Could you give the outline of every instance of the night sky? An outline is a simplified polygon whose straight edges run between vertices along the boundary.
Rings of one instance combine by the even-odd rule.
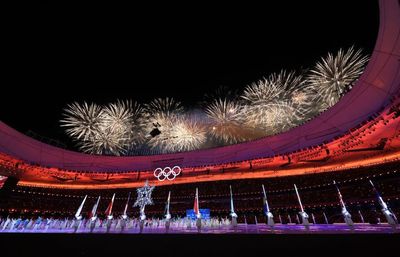
[[[174,97],[190,107],[203,99],[204,94],[211,93],[220,86],[241,90],[247,85],[281,69],[298,70],[310,67],[321,57],[342,47],[347,48],[353,45],[363,48],[365,53],[370,54],[375,44],[379,24],[378,1],[344,1],[337,1],[313,3],[282,1],[273,4],[267,1],[261,5],[211,6],[169,6],[174,12],[166,11],[166,6],[139,7],[119,13],[116,7],[98,12],[87,6],[81,7],[46,4],[28,15],[17,12],[7,26],[9,30],[3,35],[2,76],[2,88],[7,88],[7,92],[1,93],[0,119],[23,133],[30,130],[42,136],[59,140],[69,146],[73,145],[58,125],[65,104],[75,101],[93,101],[100,104],[122,99],[132,99],[144,103],[156,97]],[[74,10],[65,13],[65,8]]]

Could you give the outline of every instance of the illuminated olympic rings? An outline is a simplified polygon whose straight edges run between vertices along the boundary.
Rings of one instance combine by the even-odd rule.
[[[176,178],[181,172],[181,168],[178,166],[174,166],[173,168],[167,167],[163,168],[165,169],[160,168],[156,168],[154,171],[154,175],[159,181],[163,181],[166,179],[170,180],[170,181]]]

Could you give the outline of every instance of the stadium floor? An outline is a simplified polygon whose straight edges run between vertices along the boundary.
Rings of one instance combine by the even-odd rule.
[[[311,224],[308,229],[302,225],[290,224],[288,225],[276,224],[273,229],[265,224],[239,224],[236,229],[230,226],[224,226],[212,228],[204,228],[199,232],[196,227],[171,227],[168,231],[168,233],[164,227],[145,227],[142,232],[138,227],[123,230],[117,229],[111,229],[107,232],[106,228],[96,228],[91,232],[89,228],[80,228],[76,233],[82,233],[86,234],[90,233],[97,234],[103,234],[107,233],[114,234],[163,234],[167,233],[172,234],[242,234],[377,234],[400,233],[400,225],[395,229],[387,224],[379,224],[375,225],[367,224],[356,224],[351,228],[345,224]],[[21,230],[6,230],[0,231],[0,233],[36,233],[40,234],[45,233],[66,233],[70,234],[74,233],[74,229],[55,229],[41,229],[35,230],[31,229]]]

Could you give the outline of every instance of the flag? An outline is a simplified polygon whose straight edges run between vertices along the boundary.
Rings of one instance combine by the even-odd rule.
[[[195,214],[198,215],[199,213],[199,209],[198,194],[198,190],[196,187],[196,193],[194,203],[194,207],[193,209]]]
[[[379,199],[381,197],[378,191],[371,180],[369,180],[369,181],[372,186],[374,192],[378,198]]]
[[[126,219],[127,217],[127,213],[126,215],[128,206],[129,203],[130,197],[131,192],[129,192],[127,201],[125,207],[123,215],[123,218]]]
[[[99,196],[97,201],[93,207],[91,211],[92,212],[89,212],[88,218],[91,219],[89,218],[95,217],[97,208],[100,200],[100,196]]]
[[[170,199],[170,195],[171,191],[169,191],[168,197],[166,202],[165,209],[164,213],[167,215],[169,215],[169,211]]]
[[[78,209],[75,215],[76,218],[79,219],[81,218],[81,212],[87,197],[87,194],[84,199]]]
[[[263,206],[263,210],[265,214],[269,212],[269,206],[267,205],[267,201],[266,197],[263,197],[263,204],[264,202]]]
[[[263,210],[266,215],[269,211],[269,205],[268,205],[266,193],[264,185],[262,185],[263,193]]]
[[[110,202],[105,212],[105,215],[110,216],[112,211],[113,204],[115,196],[115,192],[114,194],[111,201]]]

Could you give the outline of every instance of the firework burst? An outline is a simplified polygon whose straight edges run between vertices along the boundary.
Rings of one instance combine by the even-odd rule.
[[[151,134],[151,130],[158,129],[156,130],[160,133],[156,135],[151,137],[147,142],[147,145],[151,148],[149,149],[156,150],[162,152],[167,152],[168,144],[172,143],[171,142],[170,140],[172,136],[171,133],[173,127],[175,123],[176,118],[164,118],[160,117],[157,119],[159,127],[155,125],[153,126],[149,125],[145,128],[149,128],[145,131],[149,131],[150,135]]]
[[[215,100],[206,108],[205,112],[210,120],[210,126],[208,126],[210,134],[216,139],[223,142],[228,144],[233,143],[241,142],[249,139],[245,129],[243,114],[243,106],[238,102],[220,98],[220,99]]]
[[[128,150],[138,141],[139,135],[137,125],[141,108],[137,103],[118,101],[104,107],[94,104],[89,105],[85,103],[81,105],[74,103],[68,106],[65,110],[65,119],[61,120],[62,126],[67,127],[66,131],[74,140],[78,141],[78,146],[83,152],[95,154],[108,154],[117,155],[126,154]]]
[[[363,72],[365,65],[369,59],[367,56],[363,56],[360,50],[354,51],[353,47],[352,47],[346,51],[340,49],[336,56],[329,53],[326,58],[322,58],[311,71],[307,79],[309,83],[317,89],[318,97],[320,102],[323,107],[321,109],[330,107],[337,103],[342,96],[351,88],[353,84]]]
[[[301,76],[297,76],[292,72],[281,71],[280,73],[271,75],[266,79],[262,80],[247,87],[244,92],[242,98],[246,100],[246,104],[243,109],[247,125],[254,128],[263,128],[266,135],[276,134],[279,130],[285,130],[294,126],[301,121],[304,114],[298,107],[297,109],[294,103],[300,103],[305,102],[304,98],[309,95],[303,88],[304,83]],[[301,91],[302,95],[299,94]]]
[[[176,124],[171,131],[171,144],[168,144],[167,151],[187,151],[192,150],[199,149],[202,144],[206,141],[206,131],[204,125],[195,120],[185,117],[178,120]]]
[[[246,105],[244,108],[244,112],[247,113],[246,120],[246,124],[254,128],[254,129],[258,127],[264,129],[264,136],[269,135],[275,134],[286,130],[295,126],[300,122],[302,118],[298,112],[290,103],[284,102],[280,102],[278,103],[273,103],[264,105],[260,104],[254,105]]]
[[[145,130],[146,135],[148,138],[150,134],[155,128],[162,133],[167,134],[171,128],[178,116],[183,115],[184,109],[180,102],[176,101],[172,98],[159,98],[155,99],[148,104],[145,105],[144,110],[144,115],[142,119],[142,123]]]
[[[61,127],[66,127],[66,133],[71,137],[76,140],[81,140],[86,141],[101,131],[102,121],[104,115],[104,111],[100,106],[93,103],[89,104],[85,102],[81,105],[76,102],[68,105],[64,110],[64,119],[60,120]]]
[[[220,85],[213,91],[205,94],[202,100],[199,102],[199,106],[206,110],[209,106],[219,99],[226,99],[226,101],[236,102],[241,99],[240,98],[240,91],[237,89],[232,89],[227,86],[223,85]]]
[[[104,127],[103,131],[108,131],[112,134],[119,135],[124,135],[127,141],[127,145],[129,145],[131,149],[144,142],[144,127],[142,123],[142,108],[137,102],[127,101],[117,101],[116,103],[110,104],[104,108],[104,113],[103,125]]]
[[[120,133],[120,132],[124,133],[130,131],[133,124],[132,102],[126,101],[127,102],[118,101],[115,103],[110,104],[104,108],[104,115],[102,120],[102,124],[104,127],[112,132]]]
[[[108,128],[98,133],[91,137],[87,140],[78,142],[78,145],[81,150],[86,153],[104,155],[102,154],[111,155],[117,155],[117,156],[126,154],[128,149],[130,145],[130,139],[126,134],[119,132],[111,132]]]
[[[361,55],[361,50],[354,51],[353,47],[345,51],[341,49],[336,55],[329,54],[319,62],[309,72],[298,75],[293,72],[282,71],[271,75],[246,87],[242,95],[238,94],[226,87],[221,87],[213,94],[207,95],[201,103],[202,111],[187,112],[180,103],[172,98],[157,98],[142,107],[137,102],[125,101],[118,101],[103,107],[92,103],[79,104],[75,102],[67,106],[64,110],[63,117],[60,121],[61,125],[69,136],[78,143],[79,149],[87,153],[98,154],[124,155],[144,151],[153,150],[164,153],[187,151],[224,144],[231,144],[280,133],[299,125],[332,106],[349,90],[361,74],[369,57]]]
[[[168,116],[177,115],[183,113],[184,109],[181,103],[182,102],[177,101],[172,98],[167,97],[165,98],[157,98],[153,100],[148,104],[145,105],[145,112],[150,116]]]
[[[292,82],[296,83],[290,83],[286,89],[286,93],[283,101],[288,103],[292,108],[296,110],[296,114],[300,117],[297,119],[299,122],[311,119],[314,115],[318,113],[319,109],[316,107],[316,103],[317,89],[313,85],[306,83],[306,80],[301,76],[295,76]]]
[[[186,151],[198,149],[205,143],[206,139],[206,131],[204,125],[195,120],[188,117],[177,117],[174,119],[169,119],[167,124],[161,132],[161,134],[157,136],[150,139],[148,143],[151,148],[158,150],[164,153],[174,152],[181,151]]]
[[[276,79],[276,75],[274,74],[267,79],[264,79],[250,85],[250,86],[246,87],[242,98],[250,102],[268,102],[275,101],[285,95],[285,86],[280,83]]]

